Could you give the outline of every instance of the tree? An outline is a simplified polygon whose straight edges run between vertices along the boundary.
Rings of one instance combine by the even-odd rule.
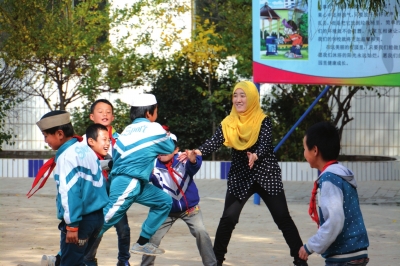
[[[195,148],[202,144],[205,140],[211,137],[213,132],[213,122],[220,121],[231,111],[231,97],[219,97],[220,91],[230,90],[232,85],[237,81],[228,76],[223,76],[209,80],[214,91],[212,97],[218,98],[218,108],[214,106],[212,114],[210,111],[210,97],[208,93],[204,93],[204,79],[208,78],[208,73],[203,70],[199,70],[196,75],[193,74],[192,63],[188,57],[174,57],[174,59],[165,61],[162,68],[158,72],[151,86],[151,93],[155,94],[158,100],[158,122],[162,124],[167,124],[170,128],[171,132],[177,135],[179,147],[182,149]],[[220,160],[229,158],[229,150],[223,148],[214,155],[213,159],[219,159]]]
[[[303,161],[303,147],[302,142],[306,129],[315,123],[322,121],[329,121],[338,127],[341,137],[345,126],[354,119],[348,114],[351,107],[351,98],[358,92],[364,90],[374,90],[370,87],[353,86],[349,87],[332,86],[326,94],[305,118],[277,152],[278,159],[282,161]],[[272,89],[272,97],[268,96],[263,99],[263,109],[270,115],[273,125],[273,145],[276,146],[285,135],[322,91],[325,86],[315,85],[275,85]]]
[[[196,1],[196,14],[201,17],[201,21],[207,20],[216,25],[216,32],[221,36],[218,43],[218,44],[227,48],[222,55],[223,57],[227,58],[229,57],[234,58],[235,65],[233,66],[241,77],[249,79],[253,75],[252,68],[252,0],[224,0],[222,1],[206,0]]]
[[[0,29],[3,39],[0,43],[0,54],[8,64],[29,71],[35,75],[34,86],[24,92],[30,95],[41,97],[51,110],[58,109],[65,110],[68,105],[84,96],[92,99],[102,92],[118,92],[119,88],[135,86],[142,83],[141,77],[151,66],[151,58],[138,52],[138,48],[150,46],[153,41],[149,37],[156,27],[168,27],[162,16],[170,16],[169,12],[175,10],[178,14],[187,11],[178,2],[142,0],[120,8],[112,9],[106,0],[90,0],[86,1],[70,0],[27,0],[23,1],[3,0],[0,8]],[[109,34],[117,37],[113,44],[108,38]],[[148,23],[149,19],[154,19],[154,23]],[[123,34],[121,28],[127,31]],[[136,34],[131,34],[133,30]]]
[[[30,86],[31,80],[29,76],[24,72],[17,68],[13,68],[7,65],[2,61],[0,61],[0,128],[0,152],[2,149],[2,144],[4,143],[13,145],[14,143],[10,140],[16,136],[12,128],[6,127],[7,118],[11,115],[13,107],[24,100],[24,98],[21,92],[22,89]]]

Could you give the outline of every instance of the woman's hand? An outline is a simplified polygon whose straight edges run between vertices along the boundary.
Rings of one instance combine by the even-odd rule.
[[[247,152],[247,155],[249,160],[249,164],[248,164],[251,170],[253,168],[254,164],[255,161],[258,160],[258,157],[256,153]]]

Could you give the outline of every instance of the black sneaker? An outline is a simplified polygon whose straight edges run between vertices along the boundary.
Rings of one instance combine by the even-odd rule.
[[[129,261],[125,261],[125,262],[118,261],[117,266],[130,266],[130,265]]]
[[[308,266],[308,265],[307,261],[303,260],[299,258],[296,258],[293,262],[294,266]]]

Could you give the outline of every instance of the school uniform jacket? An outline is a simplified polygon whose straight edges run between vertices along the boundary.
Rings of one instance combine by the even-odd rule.
[[[57,185],[57,216],[60,220],[64,219],[69,226],[76,227],[82,219],[82,216],[101,209],[108,203],[108,198],[106,190],[105,178],[103,177],[99,162],[93,150],[88,147],[86,143],[77,141],[77,139],[73,138],[62,145],[58,150],[55,157],[56,163],[56,167],[53,175]]]
[[[196,163],[192,164],[189,160],[186,163],[178,161],[178,154],[173,157],[172,167],[176,172],[174,175],[181,189],[181,191],[177,185],[169,174],[166,166],[157,159],[155,165],[153,172],[149,180],[156,186],[162,189],[173,198],[173,203],[170,213],[173,213],[185,211],[190,208],[195,206],[199,203],[200,199],[197,187],[193,179],[193,177],[201,167],[202,161],[202,156],[196,156]],[[185,193],[186,201],[181,192]]]
[[[320,226],[316,234],[310,238],[304,246],[306,250],[309,254],[315,252],[322,255],[328,262],[347,262],[353,260],[368,257],[367,248],[369,245],[369,240],[359,204],[358,194],[356,189],[357,185],[352,172],[341,164],[332,164],[325,169],[320,175],[318,179],[318,192],[317,196],[318,200],[319,220]]]
[[[119,136],[114,146],[113,159],[114,163],[110,175],[111,179],[119,175],[127,176],[148,182],[149,178],[154,166],[154,161],[158,154],[170,154],[175,150],[175,145],[172,139],[167,134],[160,124],[152,122],[145,118],[137,118],[128,126],[124,130]]]

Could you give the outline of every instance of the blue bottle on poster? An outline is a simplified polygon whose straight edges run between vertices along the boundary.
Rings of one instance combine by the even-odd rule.
[[[277,43],[277,38],[273,36],[269,36],[265,39],[266,43],[266,55],[276,55],[278,54],[277,49],[278,44]]]

